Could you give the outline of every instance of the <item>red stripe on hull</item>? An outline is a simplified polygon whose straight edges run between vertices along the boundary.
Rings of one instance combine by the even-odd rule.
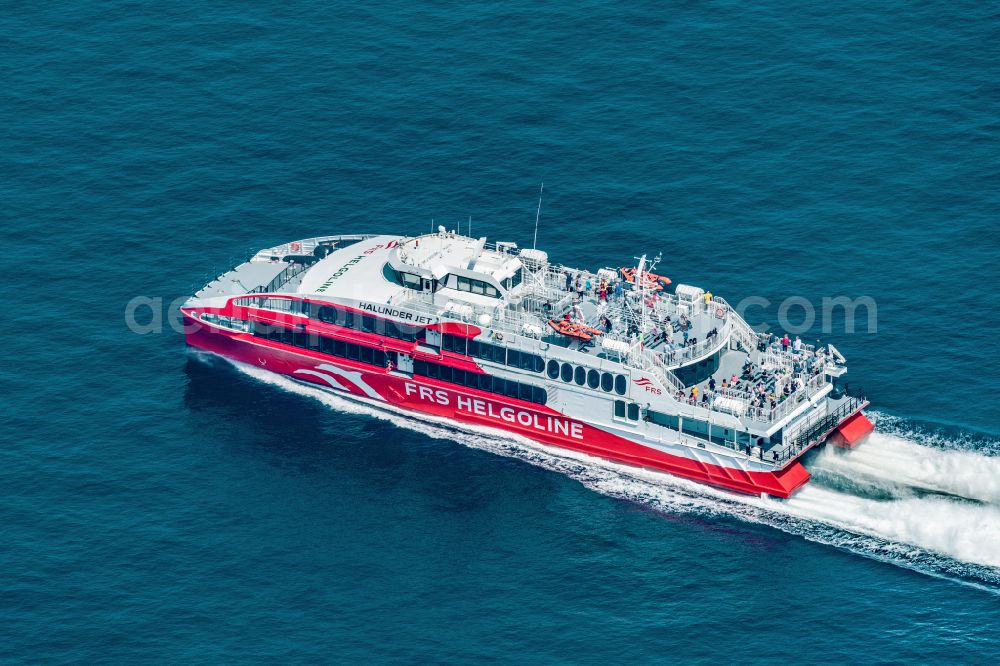
[[[785,499],[809,480],[809,472],[797,462],[775,472],[751,471],[707,463],[657,450],[576,420],[549,408],[423,377],[412,378],[371,366],[267,341],[248,334],[221,331],[188,319],[187,341],[191,346],[213,352],[231,359],[328,388],[333,386],[319,374],[305,374],[301,372],[316,373],[318,364],[327,364],[349,373],[359,373],[360,382],[391,405],[476,425],[502,429],[547,444],[635,466],[653,469],[737,492],[756,495],[764,493]],[[328,376],[336,381],[337,387],[363,398],[373,398],[360,384],[331,370]]]

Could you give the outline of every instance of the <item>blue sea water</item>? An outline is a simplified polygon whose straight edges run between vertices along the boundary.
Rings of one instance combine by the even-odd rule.
[[[4,443],[0,468],[0,659],[9,663],[184,662],[845,663],[994,663],[1000,660],[1000,385],[995,358],[1000,204],[1000,15],[990,2],[788,2],[376,3],[309,2],[7,3],[0,15],[0,213],[4,221]],[[176,331],[138,335],[126,327],[125,306],[137,295],[173,302],[258,248],[312,235],[382,230],[410,233],[472,221],[475,233],[529,244],[540,182],[546,183],[538,241],[556,261],[595,268],[662,251],[661,272],[738,302],[756,296],[773,304],[747,312],[754,323],[776,326],[782,298],[871,297],[877,302],[877,331],[846,333],[842,313],[808,333],[836,343],[875,405],[880,432],[854,454],[813,456],[814,483],[788,504],[740,498],[495,437],[387,415],[187,352]]]

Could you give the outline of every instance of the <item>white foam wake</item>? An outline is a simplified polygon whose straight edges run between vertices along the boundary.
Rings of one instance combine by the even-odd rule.
[[[1000,507],[970,503],[941,497],[908,497],[890,500],[880,500],[854,496],[817,485],[808,485],[784,504],[784,510],[797,517],[820,522],[851,532],[914,546],[961,561],[1000,568]]]
[[[899,435],[875,432],[859,447],[849,452],[833,447],[825,447],[811,463],[810,469],[820,473],[827,472],[857,480],[869,480],[884,487],[897,486],[948,494],[989,503],[1000,503],[1000,457],[987,455],[971,450],[949,450],[918,444]]]
[[[727,516],[770,526],[816,541],[935,574],[945,574],[1000,585],[1000,487],[995,476],[999,459],[967,451],[947,451],[917,444],[896,436],[876,433],[855,451],[820,454],[820,467],[845,474],[863,473],[891,485],[904,483],[981,501],[974,502],[953,497],[901,493],[886,499],[873,498],[811,483],[789,500],[739,496],[694,482],[547,446],[495,429],[458,425],[445,419],[406,412],[381,403],[344,398],[261,369],[237,364],[238,369],[254,378],[318,400],[338,411],[370,415],[435,438],[453,440],[471,447],[517,458],[567,475],[601,494],[645,504],[664,512]]]

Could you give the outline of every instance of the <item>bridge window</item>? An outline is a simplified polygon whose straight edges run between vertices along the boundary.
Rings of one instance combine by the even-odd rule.
[[[457,290],[464,291],[476,294],[489,296],[495,298],[500,296],[499,291],[491,284],[485,281],[477,280],[462,276],[456,276],[456,280]]]
[[[414,289],[421,289],[422,283],[421,278],[417,275],[403,272],[399,272],[399,276],[400,280],[404,286]]]

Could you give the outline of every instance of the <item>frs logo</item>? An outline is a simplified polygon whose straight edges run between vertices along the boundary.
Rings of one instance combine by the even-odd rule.
[[[362,253],[365,255],[370,255],[381,249],[391,249],[396,247],[399,245],[398,241],[394,240],[384,244],[379,244],[375,246],[369,248]]]
[[[661,395],[663,390],[653,385],[652,381],[647,378],[642,378],[634,381],[634,383],[644,388],[646,391],[656,395]]]

